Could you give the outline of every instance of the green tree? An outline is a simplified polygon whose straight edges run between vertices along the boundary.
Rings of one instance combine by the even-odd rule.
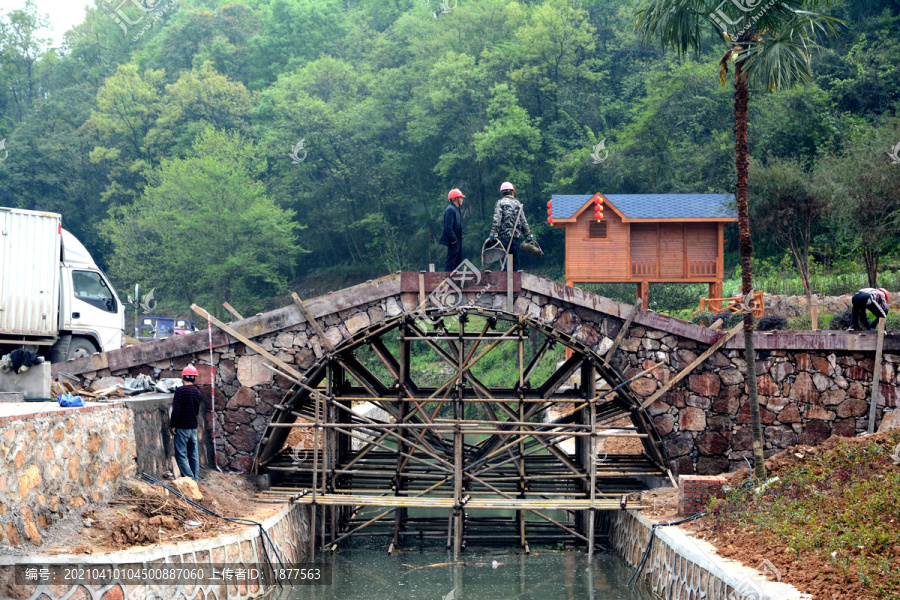
[[[216,311],[226,300],[240,310],[257,311],[263,300],[286,291],[297,255],[304,251],[296,244],[295,233],[299,227],[293,220],[293,213],[277,206],[267,194],[259,178],[266,166],[254,144],[236,134],[217,132],[208,127],[195,141],[191,155],[186,158],[167,159],[146,174],[148,183],[138,203],[107,220],[104,231],[114,249],[110,266],[118,283],[123,284],[139,281],[147,288],[156,288],[160,297],[207,304]]]
[[[821,192],[814,188],[805,165],[792,160],[774,159],[765,165],[751,164],[750,175],[750,186],[757,200],[750,209],[760,232],[772,238],[779,247],[789,252],[801,277],[805,294],[810,308],[812,291],[809,273],[811,245],[817,225],[825,215],[826,202]]]
[[[840,152],[830,153],[816,165],[816,181],[828,198],[836,229],[842,238],[849,241],[861,253],[870,287],[876,287],[880,260],[895,234],[900,218],[900,165],[890,160],[889,153],[896,144],[900,144],[900,120],[895,118],[874,129],[864,129],[853,134]]]
[[[812,11],[830,5],[829,0],[781,0],[762,5],[758,2],[734,3],[729,6],[709,0],[648,0],[639,7],[637,29],[645,39],[659,38],[663,46],[684,54],[690,50],[699,51],[705,36],[724,43],[726,50],[720,61],[720,81],[724,86],[730,62],[734,64],[734,88],[736,190],[739,225],[742,289],[744,296],[752,294],[752,257],[753,251],[748,210],[749,192],[748,186],[749,162],[748,129],[748,111],[751,82],[768,91],[788,88],[797,83],[809,83],[812,79],[810,68],[810,53],[816,30],[833,31],[835,19]],[[752,423],[755,470],[758,477],[765,478],[764,456],[755,368],[756,356],[753,340],[753,317],[750,311],[744,313],[744,338],[749,400]]]

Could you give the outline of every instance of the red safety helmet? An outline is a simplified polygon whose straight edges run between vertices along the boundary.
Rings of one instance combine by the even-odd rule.
[[[463,194],[458,188],[454,188],[449,192],[448,197],[448,201],[451,201],[457,198],[466,198]]]
[[[182,378],[190,377],[193,378],[197,377],[199,374],[197,369],[191,363],[183,369],[182,374]]]
[[[878,291],[882,293],[887,301],[888,299],[889,301],[889,294],[887,290],[883,288],[878,288]]]
[[[506,191],[510,191],[515,192],[513,184],[509,182],[505,182],[501,184],[500,188],[500,192]]]

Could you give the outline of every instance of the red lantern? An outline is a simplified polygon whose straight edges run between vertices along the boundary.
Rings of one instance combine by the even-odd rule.
[[[547,221],[552,227],[553,222],[553,218],[552,217],[548,217],[547,220]]]
[[[596,219],[599,221],[600,220],[603,218],[603,212],[600,210],[595,210],[594,217]]]

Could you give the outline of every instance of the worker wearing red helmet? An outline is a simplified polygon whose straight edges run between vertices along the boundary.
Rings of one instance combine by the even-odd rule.
[[[203,400],[203,396],[195,384],[199,371],[192,365],[187,365],[182,372],[182,379],[183,385],[177,388],[174,394],[172,412],[170,418],[170,426],[174,439],[176,461],[182,477],[189,477],[199,482],[199,459],[197,433],[200,404]]]
[[[448,193],[448,204],[445,210],[444,214],[442,235],[438,243],[447,246],[447,254],[444,271],[453,272],[462,262],[462,229],[461,206],[465,197],[457,187]]]
[[[518,261],[517,257],[519,245],[522,239],[530,241],[534,240],[525,216],[522,205],[514,196],[515,192],[513,185],[509,182],[504,182],[500,188],[501,198],[496,202],[492,225],[489,236],[489,241],[500,241],[512,258],[512,269],[517,271]]]
[[[889,309],[889,296],[887,290],[883,288],[863,288],[853,295],[851,299],[852,309],[850,331],[857,330],[861,324],[861,329],[870,329],[873,325],[868,321],[867,314],[868,309],[874,314],[876,318],[885,318]]]

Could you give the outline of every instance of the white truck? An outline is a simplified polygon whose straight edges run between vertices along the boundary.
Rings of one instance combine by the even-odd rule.
[[[15,348],[36,349],[53,363],[120,348],[124,341],[124,307],[106,276],[96,264],[84,246],[70,233],[62,228],[60,214],[0,207],[0,352],[5,353]]]

